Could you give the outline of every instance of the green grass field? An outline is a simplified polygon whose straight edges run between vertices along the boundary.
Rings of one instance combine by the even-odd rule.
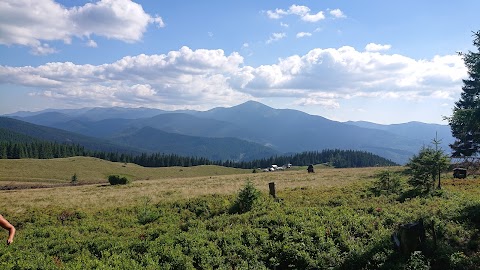
[[[480,183],[478,179],[455,180],[444,174],[443,189],[432,195],[414,197],[405,182],[406,178],[399,174],[403,184],[399,192],[379,195],[371,191],[379,171],[402,172],[402,167],[378,168],[338,169],[318,166],[315,174],[308,174],[305,167],[282,172],[254,173],[250,170],[205,166],[186,168],[144,168],[132,164],[114,163],[90,158],[76,157],[56,160],[0,160],[0,185],[13,190],[1,190],[0,212],[18,229],[14,245],[0,247],[0,269],[430,269],[480,269]],[[433,230],[427,229],[426,249],[421,254],[403,255],[393,250],[390,236],[400,224],[414,221],[421,218],[435,229],[436,243],[433,238]],[[248,180],[262,193],[251,210],[241,214],[232,212],[238,193]],[[135,181],[125,186],[110,186],[106,179],[109,174],[126,175]],[[278,200],[268,197],[268,185],[275,181]],[[69,186],[71,177],[76,172],[81,185]],[[50,186],[47,188],[30,188],[36,186]]]

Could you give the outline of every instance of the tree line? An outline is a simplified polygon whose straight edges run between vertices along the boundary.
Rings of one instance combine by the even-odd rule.
[[[219,165],[223,166],[224,164],[231,165],[231,162],[211,161],[205,158],[191,157],[184,157],[174,154],[162,154],[160,153],[135,155],[124,153],[98,151],[85,149],[85,147],[78,144],[59,143],[55,142],[39,141],[22,142],[13,140],[14,141],[0,141],[0,159],[22,159],[26,158],[37,159],[43,159],[62,158],[78,156],[84,156],[93,157],[114,162],[134,163],[146,167],[160,167],[183,166],[185,167],[201,165]]]
[[[305,152],[291,155],[277,156],[249,161],[219,160],[213,161],[203,157],[185,157],[174,154],[154,153],[150,154],[146,153],[135,155],[124,153],[97,151],[89,150],[78,144],[73,144],[39,141],[27,142],[4,141],[0,143],[0,159],[20,159],[27,158],[40,159],[63,158],[77,156],[87,156],[115,162],[134,163],[146,167],[166,167],[179,166],[186,167],[202,165],[214,165],[247,169],[256,168],[266,168],[273,164],[282,165],[290,163],[296,166],[305,166],[311,164],[329,163],[331,165],[338,168],[353,167],[385,166],[397,165],[393,162],[368,152],[349,150],[329,150]]]
[[[0,159],[21,159],[25,158],[42,159],[61,158],[77,156],[83,156],[87,155],[87,152],[83,146],[76,144],[61,144],[54,142],[37,141],[33,142],[20,142],[4,141],[0,143]]]
[[[290,155],[278,156],[250,161],[237,162],[234,167],[245,168],[265,168],[275,164],[280,166],[291,163],[296,166],[306,166],[310,164],[320,164],[325,163],[338,168],[357,167],[388,166],[393,166],[398,164],[377,155],[368,152],[352,150],[327,149],[320,151],[309,151]]]

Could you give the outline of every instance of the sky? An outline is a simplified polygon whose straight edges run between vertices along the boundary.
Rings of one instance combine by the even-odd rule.
[[[339,121],[367,121],[384,124],[403,123],[413,121],[447,124],[442,118],[451,115],[454,104],[460,97],[462,81],[468,74],[459,52],[474,50],[472,32],[480,30],[480,0],[410,0],[396,1],[374,0],[356,1],[338,0],[304,1],[267,0],[259,1],[181,0],[175,1],[85,0],[1,0],[0,5],[0,115],[21,111],[37,111],[49,108],[119,107],[144,107],[171,110],[183,109],[206,110],[216,107],[231,107],[252,99],[278,109],[293,109]]]

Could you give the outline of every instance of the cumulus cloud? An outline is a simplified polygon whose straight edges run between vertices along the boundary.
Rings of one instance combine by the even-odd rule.
[[[323,11],[320,11],[316,13],[312,14],[310,13],[311,9],[309,7],[300,5],[291,5],[288,10],[281,9],[269,10],[266,13],[268,18],[273,19],[278,19],[282,18],[287,15],[294,15],[298,16],[302,20],[308,22],[317,22],[326,18]]]
[[[461,79],[468,74],[461,58],[455,55],[437,56],[430,60],[417,60],[399,55],[380,54],[376,52],[360,52],[351,47],[345,46],[338,49],[315,49],[302,56],[295,55],[281,60],[276,64],[254,69],[252,79],[245,85],[246,89],[264,89],[262,93],[268,93],[265,89],[280,93],[279,89],[285,91],[285,95],[309,96],[308,103],[303,96],[301,104],[307,105],[315,103],[311,100],[319,100],[325,104],[325,93],[335,93],[334,98],[329,99],[333,105],[337,99],[366,98],[380,98],[412,100],[429,98],[450,99],[457,94],[461,88]],[[319,99],[319,94],[324,95]],[[315,94],[313,99],[311,94]]]
[[[366,45],[365,50],[369,52],[382,51],[389,50],[391,47],[391,45],[387,44],[384,45],[380,44],[370,43]]]
[[[68,62],[49,63],[36,67],[16,67],[0,66],[0,85],[5,83],[25,86],[33,88],[33,95],[70,102],[75,102],[79,105],[118,106],[150,106],[155,107],[161,104],[174,105],[183,104],[195,106],[199,104],[209,104],[220,97],[228,104],[233,104],[251,99],[250,95],[234,90],[230,84],[230,77],[237,73],[244,58],[237,53],[226,55],[223,50],[192,50],[187,47],[183,47],[179,50],[159,55],[146,55],[128,56],[112,63],[100,65],[78,65]]]
[[[325,15],[324,15],[323,11],[321,11],[315,14],[307,14],[303,16],[302,15],[302,20],[309,22],[317,22],[321,20],[325,19]]]
[[[280,33],[272,33],[270,37],[266,42],[267,44],[271,44],[270,43],[278,41],[286,37],[286,33],[282,33],[284,32]]]
[[[30,47],[33,54],[43,54],[52,53],[56,51],[44,42],[60,40],[69,45],[73,37],[89,37],[93,35],[101,36],[126,42],[140,41],[149,24],[154,24],[160,27],[166,26],[160,16],[153,17],[145,12],[140,4],[127,0],[101,0],[97,2],[71,8],[67,8],[52,0],[31,1],[27,0],[5,0],[0,3],[0,44],[9,45],[17,44]]]
[[[87,48],[88,47],[96,48],[98,46],[96,42],[95,41],[90,39],[86,44]]]
[[[299,38],[308,37],[312,36],[312,34],[308,32],[300,32],[296,34],[296,37]]]
[[[159,15],[155,15],[155,17],[151,17],[149,20],[149,23],[153,23],[157,25],[157,28],[162,28],[166,26],[166,25],[163,20]]]
[[[402,55],[365,51],[357,51],[354,47],[345,46],[338,48],[316,48],[303,55],[294,55],[280,59],[274,64],[255,66],[244,65],[243,58],[239,53],[234,52],[228,55],[222,50],[191,49],[186,47],[165,54],[128,56],[114,62],[100,65],[78,65],[67,62],[49,63],[36,67],[27,66],[21,67],[0,66],[0,84],[22,85],[32,89],[33,94],[81,105],[156,106],[161,105],[195,107],[199,104],[234,105],[246,100],[272,96],[293,98],[299,106],[321,106],[334,109],[340,106],[341,100],[361,98],[416,100],[429,99],[445,100],[449,102],[461,92],[462,79],[468,75],[461,56],[455,55],[436,56],[431,59],[416,60]]]
[[[329,12],[333,17],[338,18],[346,18],[346,15],[339,9],[332,9],[334,10],[330,10]]]
[[[289,14],[294,14],[300,16],[304,16],[308,14],[309,14],[310,10],[311,9],[306,6],[294,5],[291,5],[289,9]]]
[[[38,45],[31,48],[30,52],[34,55],[46,55],[54,53],[58,52],[57,51],[57,50],[49,46],[48,44],[44,43],[43,44],[39,43]]]

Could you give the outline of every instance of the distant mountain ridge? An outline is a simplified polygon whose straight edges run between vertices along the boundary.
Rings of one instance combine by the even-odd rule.
[[[269,148],[255,143],[249,142],[235,138],[214,138],[200,137],[170,133],[146,126],[130,134],[121,136],[113,139],[114,142],[121,143],[148,152],[148,151],[161,152],[167,154],[177,154],[183,156],[204,157],[213,160],[228,160],[237,162],[240,161],[267,158],[281,153]]]
[[[345,123],[361,127],[382,130],[402,136],[408,138],[419,140],[425,145],[431,144],[433,140],[437,137],[441,142],[440,146],[443,150],[448,152],[450,149],[449,144],[453,143],[454,139],[451,132],[450,126],[446,125],[434,124],[418,122],[414,121],[401,124],[395,124],[385,125],[379,124],[363,121],[353,122],[355,121],[349,121]]]
[[[80,144],[88,149],[109,152],[117,152],[133,154],[139,154],[140,152],[133,148],[128,146],[116,144],[103,139],[93,138],[63,130],[34,124],[6,117],[0,117],[0,129],[7,131],[12,134],[19,134],[26,138],[30,138],[34,140],[53,141],[51,142],[63,143]]]
[[[248,150],[257,153],[265,153],[270,152],[275,154],[290,153],[328,149],[359,150],[374,153],[398,163],[403,164],[424,145],[428,145],[436,135],[443,141],[442,148],[449,152],[448,144],[453,142],[449,126],[412,122],[403,124],[383,125],[366,122],[338,122],[292,109],[275,109],[255,101],[248,102],[227,108],[220,107],[205,111],[170,111],[142,108],[89,108],[74,110],[47,110],[36,113],[21,112],[8,115],[27,122],[58,128],[98,138],[108,139],[111,143],[133,145],[147,151],[172,151],[178,153],[201,153],[200,149],[194,147],[206,138],[215,139],[234,138],[238,141],[231,141],[232,147],[217,140],[219,148],[209,142],[210,148],[225,152],[218,156],[240,156],[239,153],[226,154],[231,149],[245,147],[247,142],[256,145],[256,150]],[[151,138],[154,134],[160,142],[177,136],[178,141],[184,142],[173,147],[161,142],[142,143],[142,138]],[[244,146],[237,148],[237,142]],[[245,152],[243,156],[253,156]]]

